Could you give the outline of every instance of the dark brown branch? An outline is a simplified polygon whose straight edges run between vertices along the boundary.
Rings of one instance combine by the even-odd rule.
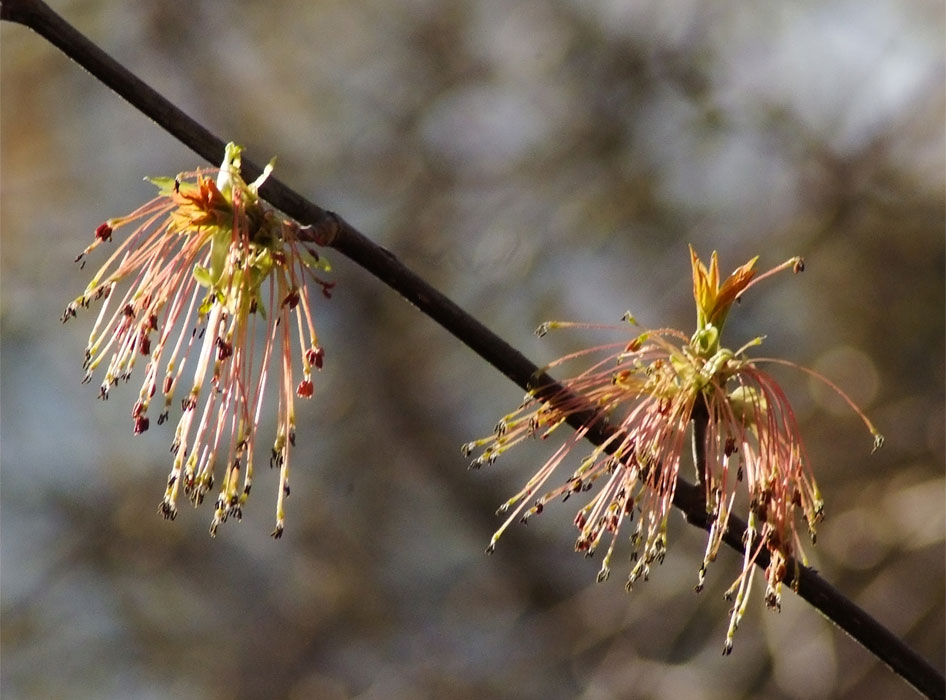
[[[333,212],[320,208],[275,178],[268,179],[260,192],[268,202],[298,221],[313,228],[313,240],[337,250],[384,282],[526,391],[540,385],[544,394],[566,396],[565,389],[542,373],[527,358],[403,265],[392,253],[375,244]],[[0,19],[21,23],[38,33],[211,164],[219,163],[223,156],[225,142],[200,125],[101,50],[39,0],[0,0]],[[811,604],[923,694],[931,698],[946,698],[946,681],[937,670],[882,625],[809,568],[799,566],[798,580],[793,583],[799,596]],[[674,502],[691,524],[708,530],[709,526],[702,487],[678,479]],[[724,542],[741,553],[745,523],[732,516]],[[246,160],[242,165],[247,180],[255,179],[262,169]],[[576,429],[586,423],[592,414],[573,414],[568,422]],[[608,435],[605,430],[592,431],[587,438],[599,445]],[[764,568],[768,563],[767,552],[762,552],[755,563]],[[786,583],[792,584],[794,569],[790,562]]]

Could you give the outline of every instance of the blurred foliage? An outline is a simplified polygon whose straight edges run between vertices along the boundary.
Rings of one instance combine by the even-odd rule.
[[[112,0],[64,0],[53,7],[102,47],[224,138],[242,143],[257,163],[277,153],[279,177],[359,227],[540,364],[589,342],[576,333],[534,339],[531,330],[548,318],[616,322],[628,307],[646,325],[693,327],[686,242],[705,255],[718,248],[726,272],[758,253],[763,268],[802,253],[809,271],[762,285],[730,316],[730,342],[766,333],[765,352],[824,370],[855,396],[888,438],[875,456],[861,424],[798,374],[784,373],[828,505],[813,563],[831,581],[942,669],[944,654],[944,79],[942,3],[832,0],[756,7],[734,2],[370,1],[129,3]],[[904,682],[790,594],[780,614],[766,612],[758,594],[729,659],[720,656],[729,606],[721,597],[739,564],[731,552],[714,564],[702,595],[692,593],[705,538],[674,517],[667,562],[628,597],[618,576],[595,586],[596,565],[572,553],[572,501],[509,533],[490,559],[481,553],[498,521],[493,510],[542,462],[541,444],[483,472],[467,473],[458,445],[487,431],[522,393],[455,340],[339,255],[331,255],[338,291],[316,314],[327,355],[314,400],[303,408],[286,538],[268,540],[276,475],[259,475],[246,519],[209,539],[210,505],[167,524],[155,513],[169,464],[166,431],[131,437],[132,391],[120,387],[106,405],[78,381],[89,316],[62,328],[57,316],[86,280],[70,263],[102,219],[127,212],[152,195],[143,175],[173,174],[201,163],[41,39],[18,26],[2,26],[2,424],[2,682],[4,697],[572,698],[888,698],[908,695]]]

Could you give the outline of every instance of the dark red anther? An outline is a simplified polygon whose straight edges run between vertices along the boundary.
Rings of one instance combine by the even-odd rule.
[[[304,398],[309,398],[314,394],[314,389],[312,381],[308,380],[304,380],[299,383],[296,391],[297,395]]]
[[[103,242],[110,241],[113,230],[108,223],[102,223],[96,228],[95,233],[95,238]]]
[[[134,309],[131,304],[126,304],[123,309],[122,312],[126,317],[131,318],[135,318]]]
[[[139,340],[138,347],[140,354],[146,356],[150,354],[151,346],[151,341],[149,337],[145,333],[141,333]]]
[[[803,258],[798,257],[795,262],[793,266],[793,272],[796,274],[805,271],[805,263]]]
[[[331,297],[331,291],[335,285],[335,281],[330,283],[316,278],[316,282],[322,287],[322,292],[324,297],[330,299]]]
[[[134,434],[138,435],[148,430],[150,423],[148,416],[140,416],[135,419]]]
[[[233,355],[233,348],[232,343],[225,341],[220,337],[217,337],[215,343],[218,349],[218,360],[224,360]]]
[[[583,511],[581,511],[575,516],[574,522],[575,526],[580,529],[583,529],[586,523],[586,518]]]
[[[158,318],[156,314],[151,314],[149,317],[149,328],[152,330],[157,330],[158,326]]]
[[[534,506],[532,510],[537,515],[542,513],[544,509],[544,505],[541,501],[537,501]]]
[[[167,375],[164,380],[162,390],[164,394],[170,393],[173,386],[173,378],[171,375]]]
[[[314,347],[306,350],[306,355],[305,353],[306,360],[310,365],[314,365],[318,369],[322,369],[323,365],[324,355],[325,355],[324,350],[320,347]]]
[[[290,310],[294,309],[298,304],[300,300],[300,296],[298,290],[294,290],[290,291],[282,301],[281,306],[285,306],[288,305]]]
[[[736,442],[734,437],[730,436],[725,440],[724,453],[726,457],[729,457],[736,452]]]
[[[133,419],[138,419],[141,414],[143,407],[142,401],[139,400],[133,405],[132,416]]]

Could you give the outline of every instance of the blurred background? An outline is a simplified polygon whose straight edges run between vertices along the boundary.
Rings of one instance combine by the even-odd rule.
[[[316,202],[338,212],[538,363],[615,335],[561,331],[538,340],[531,331],[548,318],[616,322],[630,308],[643,325],[694,328],[687,242],[706,255],[718,248],[726,273],[758,253],[762,270],[801,253],[808,271],[771,279],[750,293],[726,326],[730,346],[766,333],[764,352],[821,370],[851,394],[888,437],[878,454],[858,418],[801,372],[777,372],[795,406],[828,507],[811,560],[825,577],[942,670],[944,663],[944,80],[944,6],[933,0],[826,0],[773,4],[677,1],[346,0],[275,2],[59,0],[52,7],[124,64],[220,136],[241,143],[258,163],[278,154],[277,175]],[[91,275],[71,263],[101,221],[130,211],[153,195],[144,175],[169,175],[205,164],[29,30],[2,24],[2,335],[0,451],[2,462],[2,691],[5,698],[911,698],[906,684],[790,592],[779,615],[765,610],[759,585],[730,657],[721,657],[729,604],[721,597],[741,565],[731,550],[720,555],[700,596],[693,592],[706,535],[672,515],[668,559],[628,596],[621,566],[605,584],[593,583],[599,564],[573,553],[575,499],[506,534],[493,557],[482,553],[500,520],[493,513],[544,461],[543,445],[516,450],[489,469],[469,473],[458,446],[485,433],[521,400],[521,390],[365,272],[329,250],[337,293],[315,311],[327,358],[312,401],[302,405],[286,536],[271,541],[277,474],[258,474],[245,518],[209,538],[210,502],[167,523],[156,513],[168,470],[172,423],[134,438],[129,417],[137,385],[119,386],[106,404],[82,380],[81,359],[94,311],[63,327],[58,316]]]

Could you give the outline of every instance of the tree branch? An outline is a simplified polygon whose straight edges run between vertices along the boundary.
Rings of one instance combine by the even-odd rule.
[[[531,361],[400,262],[392,253],[368,239],[338,215],[316,205],[271,176],[259,192],[269,203],[303,224],[312,227],[312,239],[321,245],[332,247],[391,287],[524,390],[542,387],[540,393],[566,395],[563,387],[538,369]],[[0,0],[0,19],[23,24],[39,34],[212,165],[221,161],[225,143],[119,64],[39,0]],[[793,581],[795,568],[790,561],[786,580],[802,597],[924,695],[931,698],[946,698],[946,682],[939,671],[853,602],[809,568],[798,565],[798,579]],[[710,525],[706,514],[703,488],[678,479],[673,503],[692,525],[708,530]],[[732,548],[742,554],[745,522],[732,516],[724,540]],[[262,172],[257,164],[243,160],[243,174],[249,182]],[[586,425],[592,413],[573,414],[568,422],[576,428]],[[598,445],[610,434],[601,427],[588,433],[588,439]],[[761,552],[755,563],[764,569],[769,560],[766,550]],[[697,433],[705,424],[706,416],[695,415]]]

